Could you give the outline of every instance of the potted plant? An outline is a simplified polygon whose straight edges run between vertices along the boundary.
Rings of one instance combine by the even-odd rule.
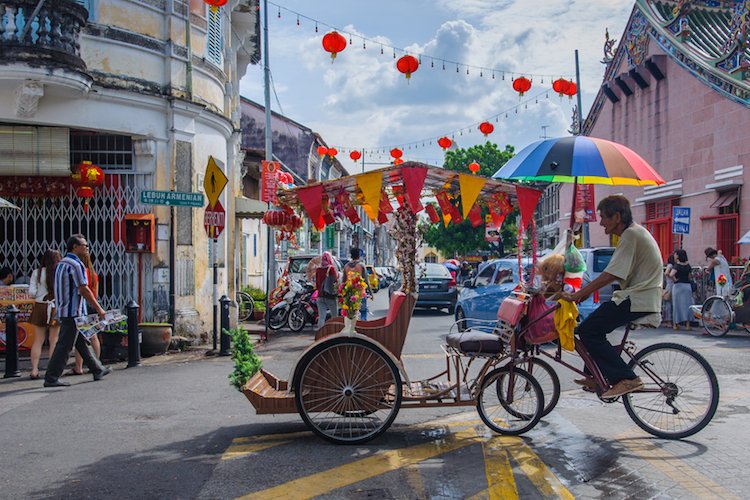
[[[265,307],[266,295],[265,291],[257,288],[251,287],[247,287],[246,292],[251,296],[254,301],[253,320],[259,320],[263,318],[265,314]]]
[[[141,355],[145,357],[166,353],[171,341],[172,333],[172,324],[168,323],[147,322],[137,324],[141,334]]]
[[[125,320],[111,325],[106,329],[98,333],[101,345],[101,360],[114,360],[118,361],[127,359],[128,353],[128,344],[127,323]]]
[[[261,369],[262,363],[259,357],[254,352],[253,345],[246,330],[242,328],[237,328],[224,331],[231,337],[232,352],[231,357],[234,363],[234,368],[232,372],[229,376],[230,382],[237,390],[242,391],[242,389],[249,379]]]

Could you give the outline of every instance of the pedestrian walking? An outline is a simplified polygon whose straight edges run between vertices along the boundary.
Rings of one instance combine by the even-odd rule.
[[[59,263],[55,271],[54,290],[56,313],[61,326],[58,340],[48,365],[45,375],[44,387],[66,387],[71,384],[59,379],[65,369],[71,348],[75,345],[76,350],[81,354],[83,361],[92,373],[96,382],[112,371],[103,366],[93,353],[89,343],[83,336],[79,335],[75,319],[83,314],[83,299],[87,300],[97,312],[101,320],[105,318],[105,312],[88,286],[85,268],[81,260],[89,251],[89,246],[85,237],[79,233],[68,238],[66,245],[67,254]]]
[[[688,261],[688,257],[685,250],[681,249],[675,252],[675,264],[670,273],[674,281],[672,289],[672,306],[673,326],[674,330],[679,330],[682,324],[686,330],[691,330],[690,322],[692,317],[690,306],[693,305],[693,295],[691,283],[691,267]]]
[[[99,276],[94,270],[92,259],[89,252],[81,259],[86,269],[86,274],[90,289],[97,300],[99,296],[98,292],[99,288]],[[83,360],[81,356],[78,352],[75,352],[75,364],[71,374],[78,375],[83,375]],[[96,357],[99,358],[101,351],[101,347],[98,335],[95,335],[90,338],[91,345]],[[86,314],[94,313],[95,311],[91,305],[85,302]]]
[[[316,271],[315,280],[318,293],[317,305],[318,307],[318,319],[317,328],[320,329],[326,321],[328,311],[330,311],[332,317],[338,316],[338,287],[337,285],[339,274],[335,267],[331,253],[327,251],[322,254],[321,264]]]
[[[57,250],[47,249],[40,260],[39,267],[32,272],[29,287],[29,295],[35,299],[29,321],[34,327],[34,341],[30,352],[31,368],[30,379],[39,379],[39,363],[44,342],[49,331],[49,358],[53,352],[58,339],[59,323],[55,317],[54,300],[54,282],[55,270],[62,257]]]

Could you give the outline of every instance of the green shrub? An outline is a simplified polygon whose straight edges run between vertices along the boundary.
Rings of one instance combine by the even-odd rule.
[[[262,365],[260,358],[254,352],[253,345],[250,339],[247,331],[243,328],[236,328],[223,331],[230,336],[233,348],[231,357],[234,363],[234,369],[229,376],[230,382],[240,392],[243,387],[251,377],[259,371]]]
[[[256,300],[254,310],[257,312],[261,313],[262,312],[264,313],[266,309],[266,307],[265,302],[261,302],[257,301]]]
[[[249,294],[256,302],[261,301],[265,301],[266,297],[266,292],[261,289],[250,286],[248,286],[243,289],[244,292]]]

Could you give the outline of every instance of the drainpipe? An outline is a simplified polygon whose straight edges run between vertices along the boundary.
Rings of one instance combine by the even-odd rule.
[[[172,95],[172,87],[171,66],[173,42],[171,36],[173,26],[174,0],[167,0],[166,4],[165,35],[166,45],[165,64],[165,79],[167,94],[169,119],[167,130],[168,143],[167,160],[169,168],[169,187],[172,192],[176,187],[176,166],[174,161],[176,153],[174,99]],[[176,222],[175,207],[170,205],[169,242],[169,322],[174,330],[176,318]],[[189,25],[189,11],[188,13],[188,27]]]
[[[191,34],[190,9],[188,5],[187,17],[186,15],[185,39],[187,56],[186,69],[186,91],[188,99],[192,100],[193,94],[193,78],[192,57]],[[174,0],[170,0],[171,4]]]

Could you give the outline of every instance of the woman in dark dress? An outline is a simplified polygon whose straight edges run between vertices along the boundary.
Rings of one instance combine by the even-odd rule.
[[[672,305],[673,327],[676,330],[680,329],[680,325],[683,324],[686,330],[690,330],[691,313],[690,306],[693,305],[693,297],[691,283],[691,267],[688,261],[687,253],[682,249],[675,251],[676,261],[670,274],[674,282],[672,289]]]

